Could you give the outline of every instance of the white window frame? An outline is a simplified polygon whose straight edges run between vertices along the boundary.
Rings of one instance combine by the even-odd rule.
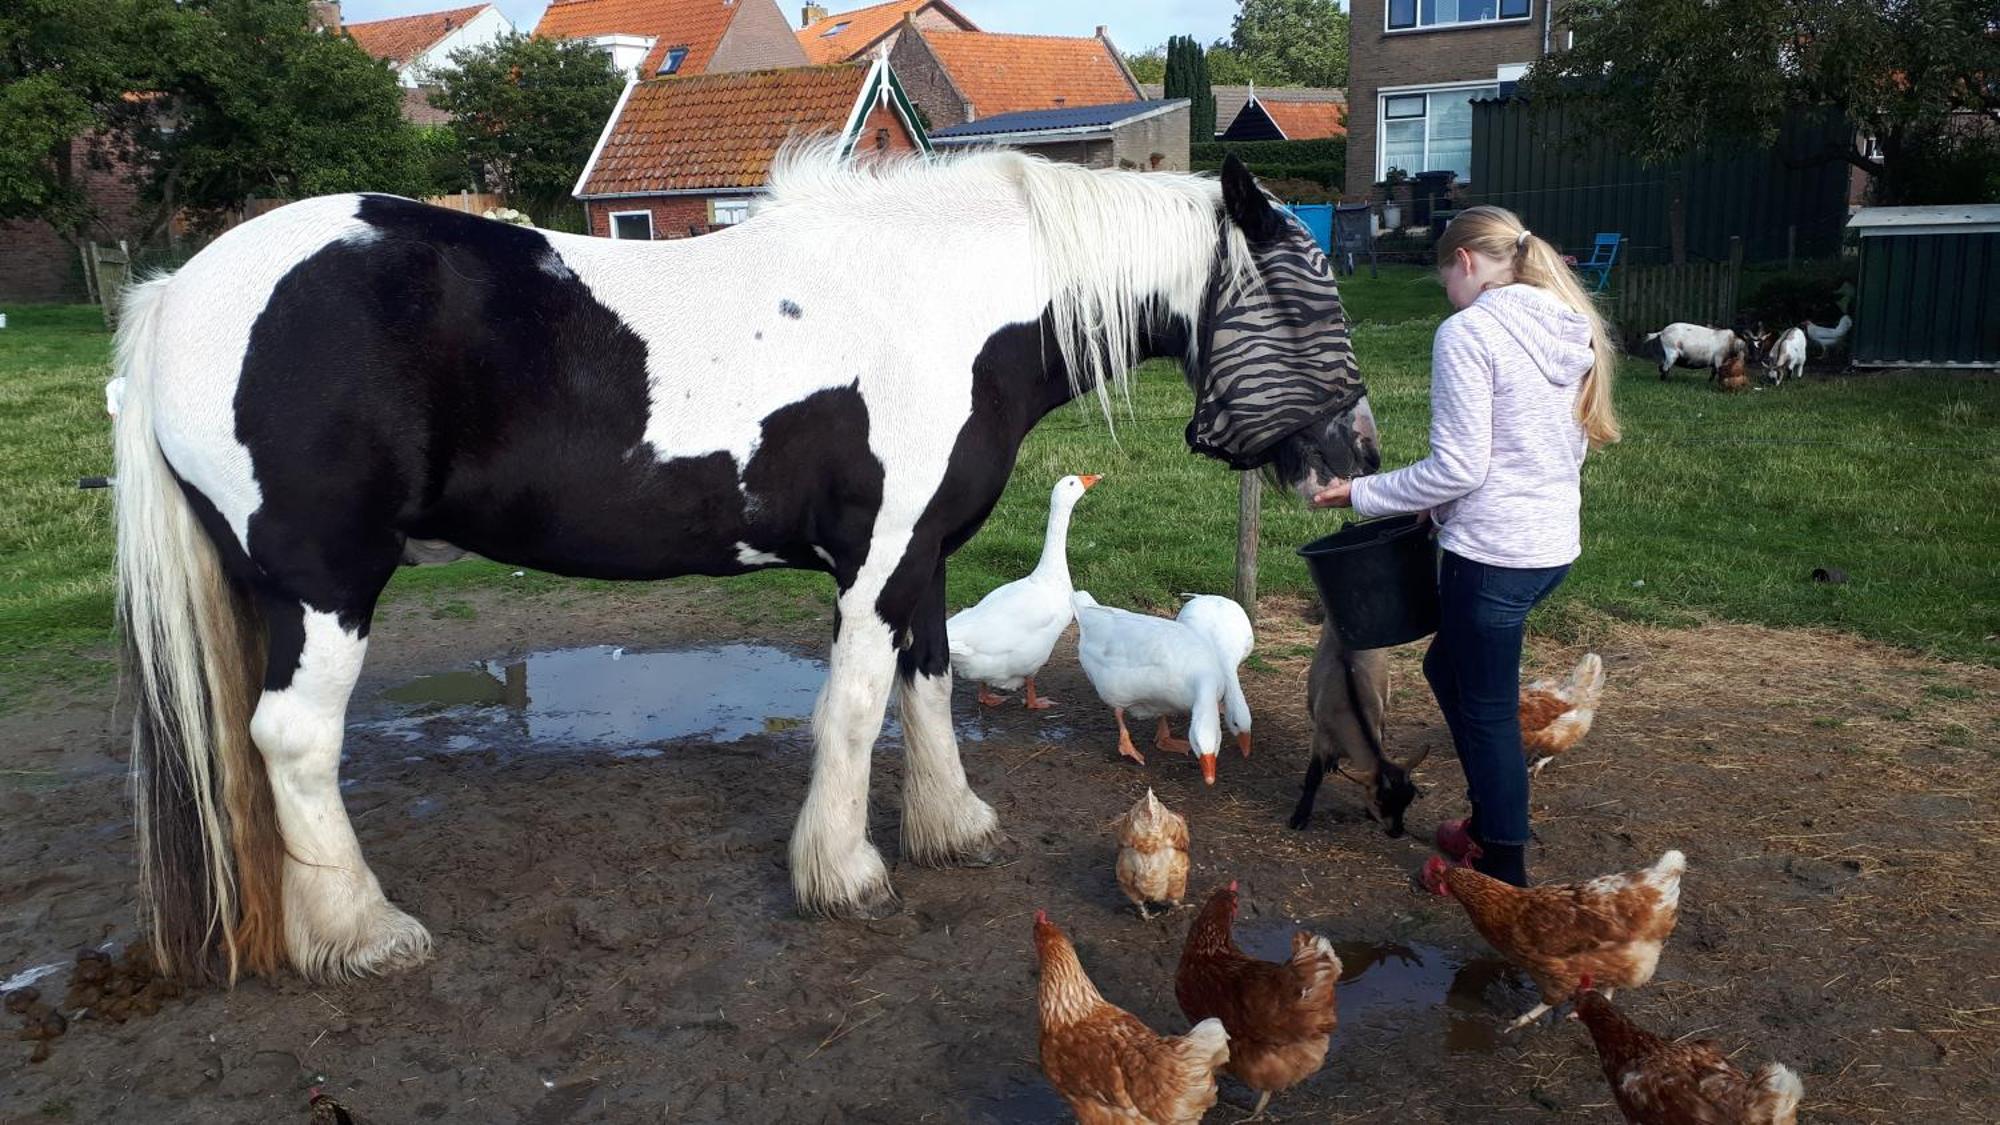
[[[1390,23],[1390,13],[1394,0],[1385,0],[1383,8],[1383,29],[1385,34],[1396,35],[1515,25],[1532,22],[1536,0],[1528,0],[1528,12],[1522,16],[1502,17],[1464,21],[1457,21],[1425,25],[1419,22],[1409,27],[1393,27]],[[1422,0],[1410,0],[1420,14]],[[1495,0],[1496,14],[1504,0]]]
[[[746,197],[739,199],[711,199],[710,204],[710,227],[732,226],[747,220],[750,216],[752,200]],[[722,216],[725,207],[736,213],[736,218],[725,221]]]
[[[1386,177],[1386,126],[1389,120],[1386,113],[1386,101],[1393,97],[1442,93],[1458,90],[1493,90],[1497,95],[1498,83],[1490,78],[1481,80],[1413,86],[1382,87],[1376,91],[1376,135],[1375,174],[1372,182],[1380,182]],[[1412,178],[1425,169],[1406,169]],[[1458,183],[1469,183],[1470,179],[1460,179]],[[1426,151],[1428,151],[1428,130],[1426,136]],[[1426,101],[1426,121],[1428,117],[1428,102]]]
[[[655,239],[655,233],[652,210],[639,210],[611,211],[608,215],[608,227],[609,237],[614,240],[634,240],[632,239],[621,239],[618,233],[618,219],[639,216],[644,216],[647,226],[647,242]]]

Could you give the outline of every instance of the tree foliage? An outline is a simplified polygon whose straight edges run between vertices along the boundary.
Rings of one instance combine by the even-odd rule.
[[[121,158],[153,210],[145,225],[158,231],[178,209],[217,219],[257,196],[290,197],[344,190],[421,191],[427,183],[420,136],[400,115],[401,91],[392,73],[345,37],[311,30],[306,0],[15,0],[0,11],[0,116],[0,216],[45,220],[70,239],[82,237],[96,209],[73,172],[81,159]]]
[[[1978,183],[1981,175],[1939,175],[1938,164],[1975,158],[2000,115],[2000,15],[1990,0],[1572,0],[1563,13],[1576,38],[1572,49],[1538,61],[1522,88],[1530,97],[1567,106],[1643,160],[1660,165],[1713,145],[1768,144],[1790,110],[1816,107],[1838,110],[1859,127],[1854,144],[1822,158],[1845,160],[1871,174],[1878,203],[1913,202],[1940,189],[1940,182]]]
[[[1242,0],[1234,23],[1229,47],[1242,57],[1249,75],[1243,81],[1262,81],[1277,84],[1344,88],[1348,77],[1349,17],[1334,0]],[[1220,70],[1211,58],[1211,72]]]
[[[1198,142],[1215,136],[1217,111],[1216,103],[1210,84],[1205,50],[1190,36],[1176,36],[1168,41],[1164,82],[1164,93],[1167,98],[1188,98],[1190,102],[1190,137]]]
[[[533,215],[565,203],[623,88],[623,79],[603,50],[585,41],[544,39],[515,35],[454,54],[451,66],[433,76],[440,87],[432,102],[454,115],[453,126],[469,158]]]
[[[1145,83],[1162,83],[1165,79],[1167,63],[1167,48],[1157,46],[1141,54],[1127,54],[1124,60],[1138,82]]]

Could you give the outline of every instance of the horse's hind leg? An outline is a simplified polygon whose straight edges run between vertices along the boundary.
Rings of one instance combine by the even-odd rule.
[[[907,770],[903,794],[902,851],[914,861],[926,865],[987,866],[1000,859],[1002,838],[994,810],[971,790],[963,769],[950,713],[952,681],[946,634],[944,569],[942,562],[915,607],[898,662],[898,696],[905,737]]]
[[[881,726],[895,670],[896,654],[889,626],[878,616],[871,588],[866,596],[851,586],[838,600],[839,624],[829,663],[829,675],[813,712],[814,754],[811,784],[796,823],[790,846],[791,872],[799,907],[806,912],[847,917],[879,917],[895,911],[895,897],[882,856],[867,838],[868,784],[872,751]]]
[[[431,939],[421,923],[389,903],[363,856],[340,797],[338,772],[347,703],[360,672],[367,645],[366,625],[379,583],[370,589],[359,615],[328,612],[267,593],[263,602],[270,638],[266,685],[251,722],[251,734],[264,759],[284,843],[283,890],[286,945],[292,964],[307,978],[341,978],[387,971],[419,962],[428,954]]]

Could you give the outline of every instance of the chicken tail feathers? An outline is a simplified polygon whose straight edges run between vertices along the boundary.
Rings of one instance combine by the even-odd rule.
[[[1804,1097],[1803,1083],[1795,1072],[1778,1063],[1768,1063],[1756,1074],[1757,1095],[1753,1102],[1753,1115],[1748,1119],[1758,1122],[1789,1123],[1795,1120],[1797,1110]]]
[[[1569,689],[1572,706],[1594,710],[1597,706],[1605,681],[1604,665],[1600,656],[1595,653],[1586,653],[1569,675],[1567,685]]]
[[[1212,1068],[1218,1068],[1229,1059],[1228,1034],[1220,1019],[1211,1017],[1196,1024],[1182,1039],[1193,1055]]]

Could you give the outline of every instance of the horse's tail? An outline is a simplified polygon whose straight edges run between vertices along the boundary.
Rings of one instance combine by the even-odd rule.
[[[275,973],[283,959],[282,840],[261,759],[250,737],[250,719],[262,678],[264,629],[246,590],[229,576],[159,445],[155,431],[157,344],[166,277],[128,287],[116,343],[116,374],[126,381],[115,428],[118,607],[128,671],[137,686],[132,762],[144,906],[158,967],[165,973],[200,982],[224,971],[232,983],[240,971]]]

